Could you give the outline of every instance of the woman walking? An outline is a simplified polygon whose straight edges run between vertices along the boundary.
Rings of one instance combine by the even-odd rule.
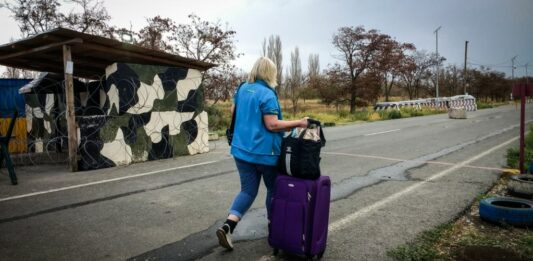
[[[235,126],[231,148],[231,153],[234,157],[240,178],[241,190],[236,196],[230,208],[228,217],[224,224],[217,230],[216,234],[222,247],[232,250],[233,246],[231,236],[237,224],[255,200],[262,177],[267,190],[266,201],[267,216],[270,217],[270,206],[274,183],[277,175],[276,168],[280,153],[283,131],[288,131],[296,127],[307,127],[307,118],[299,120],[287,121],[282,120],[282,115],[277,95],[274,89],[277,85],[277,67],[269,58],[262,57],[257,60],[248,76],[247,82],[241,85],[234,96],[234,106],[231,110],[235,110]]]

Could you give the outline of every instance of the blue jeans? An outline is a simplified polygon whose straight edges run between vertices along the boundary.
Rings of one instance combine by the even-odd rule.
[[[230,213],[241,218],[251,206],[257,195],[261,178],[262,177],[267,190],[266,202],[265,202],[268,215],[267,217],[270,217],[271,200],[275,181],[277,174],[276,166],[272,166],[250,163],[235,158],[236,165],[239,173],[241,185],[241,190],[236,196],[230,209]]]

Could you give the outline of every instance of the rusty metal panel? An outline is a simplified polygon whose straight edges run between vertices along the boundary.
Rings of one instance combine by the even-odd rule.
[[[526,90],[525,95],[531,97],[533,96],[533,84],[527,84],[527,87],[526,84],[514,84],[512,90],[512,94],[515,100],[516,99],[520,99],[521,95],[521,89],[525,87],[526,87]]]
[[[26,118],[17,118],[15,124],[12,134],[12,137],[9,143],[9,149],[8,147],[9,152],[14,154],[19,153],[26,153],[28,148],[27,143],[27,137]],[[11,118],[0,118],[0,133],[2,136],[6,134]]]
[[[528,84],[526,90],[526,96],[531,96],[529,97],[533,96],[533,84]]]

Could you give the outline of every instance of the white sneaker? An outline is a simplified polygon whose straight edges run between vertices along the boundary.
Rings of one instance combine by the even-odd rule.
[[[228,224],[224,224],[223,226],[217,229],[216,234],[218,238],[219,242],[219,245],[229,250],[233,250],[233,246],[231,238],[230,226]],[[226,231],[227,229],[227,233]]]

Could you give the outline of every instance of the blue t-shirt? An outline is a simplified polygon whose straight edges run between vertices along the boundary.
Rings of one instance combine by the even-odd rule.
[[[241,160],[252,163],[274,166],[276,165],[280,154],[283,132],[272,132],[267,129],[263,121],[263,116],[269,114],[278,116],[278,119],[282,119],[281,110],[276,93],[263,80],[259,80],[254,83],[244,83],[240,87],[235,95],[234,100],[236,107],[236,117],[234,133],[231,149],[231,154],[235,157]]]

